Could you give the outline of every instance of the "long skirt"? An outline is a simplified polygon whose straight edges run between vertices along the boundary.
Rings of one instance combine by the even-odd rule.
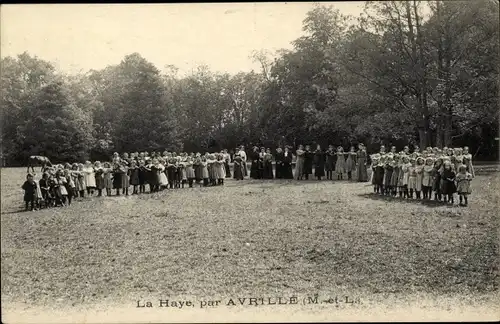
[[[117,172],[113,174],[113,188],[116,189],[120,189],[124,188],[123,185],[124,184],[123,177],[126,175],[123,173]]]
[[[396,168],[393,169],[392,175],[390,181],[390,186],[392,187],[396,187],[398,186],[398,182],[400,169],[396,167]]]
[[[423,174],[421,173],[417,173],[416,179],[415,188],[416,191],[420,191],[422,190],[422,186]]]
[[[346,162],[344,157],[342,156],[338,156],[337,161],[335,166],[335,170],[337,173],[338,174],[342,174],[346,172]]]
[[[225,161],[224,165],[225,169],[225,177],[227,178],[231,178],[231,173],[229,163],[228,161]]]
[[[282,170],[283,178],[286,179],[293,179],[293,174],[292,165],[287,163],[285,163],[284,165],[283,163]]]
[[[192,166],[188,166],[185,168],[186,174],[186,178],[189,179],[194,179],[195,177],[195,172],[193,167]]]
[[[161,173],[160,171],[159,177],[160,175],[159,181],[159,185],[162,186],[167,186],[168,184],[168,179],[166,173],[162,171]]]
[[[234,179],[241,180],[243,180],[244,176],[244,171],[243,166],[241,163],[237,162],[235,162],[233,166],[233,171]]]
[[[448,195],[452,194],[456,192],[456,186],[454,181],[450,181],[443,179],[441,179],[441,193],[447,195]]]
[[[362,160],[360,159],[356,170],[357,180],[361,182],[365,182],[368,181],[367,168],[365,164],[364,159]]]
[[[297,157],[295,168],[295,172],[294,177],[296,180],[301,179],[302,176],[304,172],[304,158],[302,157]]]

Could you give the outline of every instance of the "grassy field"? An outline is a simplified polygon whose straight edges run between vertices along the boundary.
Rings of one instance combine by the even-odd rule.
[[[184,298],[198,299],[239,297],[310,296],[317,293],[320,297],[349,296],[362,302],[350,311],[353,317],[363,309],[372,307],[389,309],[420,304],[416,309],[459,309],[468,306],[484,306],[487,311],[498,301],[498,206],[500,194],[498,167],[487,166],[473,181],[473,192],[467,208],[385,198],[372,195],[372,187],[366,183],[339,181],[228,181],[224,187],[183,189],[139,196],[120,197],[84,198],[68,207],[31,212],[20,212],[23,206],[21,186],[26,169],[1,169],[1,244],[2,304],[4,316],[37,310],[61,311],[99,309],[122,306],[137,316],[136,301]],[[303,305],[295,309],[315,311],[335,307],[330,305]],[[325,319],[339,319],[334,313]]]

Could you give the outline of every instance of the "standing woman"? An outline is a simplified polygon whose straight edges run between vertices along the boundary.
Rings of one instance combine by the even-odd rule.
[[[366,182],[368,181],[367,168],[367,153],[365,148],[363,144],[360,143],[358,146],[357,159],[357,170],[356,168],[357,180],[359,182]]]
[[[315,175],[318,180],[322,180],[320,179],[325,176],[325,153],[321,150],[321,146],[318,144],[315,152],[314,153],[314,171]]]
[[[244,179],[244,175],[243,162],[240,155],[238,153],[234,155],[233,170],[234,179],[238,180],[242,180]]]
[[[231,174],[230,167],[229,162],[230,164],[231,155],[229,154],[227,149],[224,149],[223,152],[224,161],[225,173],[225,178],[231,178]]]
[[[335,152],[333,146],[334,145],[329,145],[328,149],[325,154],[326,158],[325,168],[326,170],[327,180],[333,180],[333,174],[335,162]]]
[[[273,171],[273,165],[272,163],[273,157],[269,148],[267,148],[264,157],[264,174],[263,178],[268,179],[272,179],[274,178]]]
[[[292,163],[293,159],[292,154],[289,150],[289,146],[285,146],[285,150],[283,154],[283,164],[282,168],[283,176],[284,179],[293,179]]]
[[[283,167],[284,159],[284,155],[283,151],[281,147],[278,147],[276,151],[275,162],[276,167],[274,168],[276,169],[275,172],[276,179],[280,179],[284,178]]]
[[[335,168],[337,175],[337,180],[342,180],[343,178],[343,173],[345,172],[346,166],[346,162],[345,160],[343,147],[339,146],[337,149],[337,153],[336,154],[337,160]]]
[[[264,163],[266,152],[265,148],[263,147],[261,147],[261,150],[259,154],[259,177],[260,179],[264,179]]]
[[[295,180],[302,180],[304,171],[304,155],[305,151],[303,149],[303,145],[299,145],[299,146],[296,152],[296,157],[295,174],[294,176]]]
[[[357,154],[355,151],[355,149],[353,145],[352,147],[351,145],[350,150],[347,154],[348,156],[346,162],[346,171],[348,176],[348,180],[352,180],[352,172],[355,171],[356,164]]]
[[[312,173],[314,154],[315,153],[311,152],[310,145],[306,145],[306,147],[304,155],[304,175],[306,180],[310,179],[309,178],[309,175],[312,175]]]
[[[258,151],[258,149],[256,146],[253,148],[253,152],[252,152],[250,157],[252,162],[251,163],[250,177],[253,179],[259,179],[259,163],[260,155]]]

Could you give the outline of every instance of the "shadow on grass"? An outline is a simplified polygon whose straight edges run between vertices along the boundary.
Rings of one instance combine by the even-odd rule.
[[[231,186],[257,185],[265,187],[273,187],[277,185],[282,186],[302,186],[308,184],[332,184],[355,185],[363,184],[366,185],[372,185],[368,182],[359,182],[355,180],[330,180],[324,179],[320,180],[314,179],[303,180],[287,179],[252,179],[246,178],[243,180],[230,180]]]
[[[372,193],[361,194],[357,196],[364,198],[368,198],[374,200],[395,201],[408,204],[417,204],[424,205],[430,207],[441,207],[445,206],[450,208],[459,206],[457,205],[448,204],[442,201],[431,200],[417,199],[405,199],[398,197],[388,196],[376,194],[372,192]]]

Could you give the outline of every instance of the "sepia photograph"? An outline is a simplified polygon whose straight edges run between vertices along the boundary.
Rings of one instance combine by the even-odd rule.
[[[0,6],[1,148],[0,152],[1,254],[1,323],[154,323],[492,321],[500,321],[499,268],[500,199],[499,126],[500,13],[499,0],[429,1],[401,1],[107,4],[8,4]]]

